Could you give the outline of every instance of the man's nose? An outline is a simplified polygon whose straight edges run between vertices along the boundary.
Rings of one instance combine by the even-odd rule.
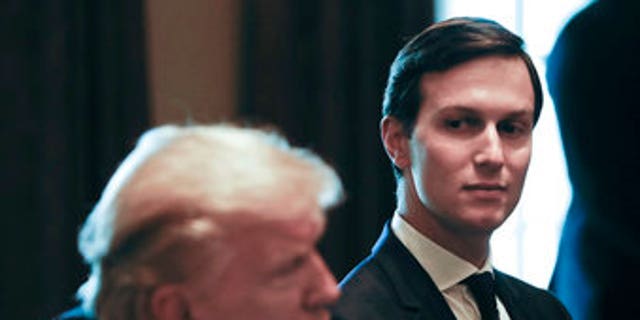
[[[310,285],[306,297],[306,306],[313,309],[324,308],[328,308],[335,304],[340,296],[340,292],[335,278],[329,270],[321,256],[317,253],[313,255],[311,262],[313,266],[312,274],[310,276]]]
[[[479,138],[479,144],[473,159],[474,163],[480,168],[483,168],[491,171],[495,171],[501,169],[505,161],[505,157],[502,139],[498,130],[495,126],[487,126]]]

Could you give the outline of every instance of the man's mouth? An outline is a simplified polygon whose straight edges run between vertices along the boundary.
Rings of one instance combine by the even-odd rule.
[[[506,191],[507,187],[506,188],[506,184],[500,183],[471,183],[473,184],[468,184],[463,186],[463,190],[473,191],[477,190],[482,191]]]
[[[483,201],[491,201],[489,202],[499,201],[503,200],[507,192],[507,188],[506,184],[500,183],[475,183],[464,185],[462,190],[469,194],[475,199]]]

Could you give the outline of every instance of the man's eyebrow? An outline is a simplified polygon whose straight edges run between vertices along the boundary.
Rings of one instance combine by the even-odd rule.
[[[460,105],[450,105],[452,106],[447,106],[441,109],[439,113],[456,112],[468,114],[479,114],[481,113],[471,107]]]
[[[514,119],[526,117],[531,117],[531,119],[533,119],[534,113],[532,110],[518,110],[508,114],[506,117],[506,119]]]
[[[470,107],[462,105],[453,105],[451,106],[447,106],[441,109],[439,113],[457,112],[469,115],[479,115],[483,112],[477,108]],[[530,110],[523,108],[522,109],[516,110],[508,113],[504,118],[507,119],[514,119],[524,117],[533,117],[534,113],[533,110]]]

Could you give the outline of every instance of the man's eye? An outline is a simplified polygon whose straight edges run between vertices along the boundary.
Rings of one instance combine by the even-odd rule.
[[[308,257],[304,255],[300,255],[290,260],[279,268],[278,269],[276,273],[280,275],[284,275],[292,273],[304,265]]]
[[[510,135],[520,135],[525,134],[528,130],[528,126],[519,123],[507,121],[503,122],[498,123],[498,131],[505,134]]]
[[[452,119],[446,119],[445,121],[445,125],[447,128],[454,129],[463,129],[469,127],[476,127],[480,125],[480,120],[469,117],[464,117],[466,118]]]
[[[445,121],[445,125],[450,128],[458,129],[459,128],[462,126],[463,122],[462,120],[457,119],[455,120],[447,120]]]
[[[507,123],[503,123],[498,125],[499,129],[500,132],[509,133],[513,133],[517,130],[515,126],[513,124]]]

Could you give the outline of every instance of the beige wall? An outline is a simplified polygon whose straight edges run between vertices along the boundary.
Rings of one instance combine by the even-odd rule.
[[[197,122],[208,122],[229,119],[235,114],[237,96],[236,91],[239,38],[240,0],[194,0],[184,1],[162,0],[147,0],[146,11],[148,70],[152,124],[172,123],[183,123],[190,117]]]

